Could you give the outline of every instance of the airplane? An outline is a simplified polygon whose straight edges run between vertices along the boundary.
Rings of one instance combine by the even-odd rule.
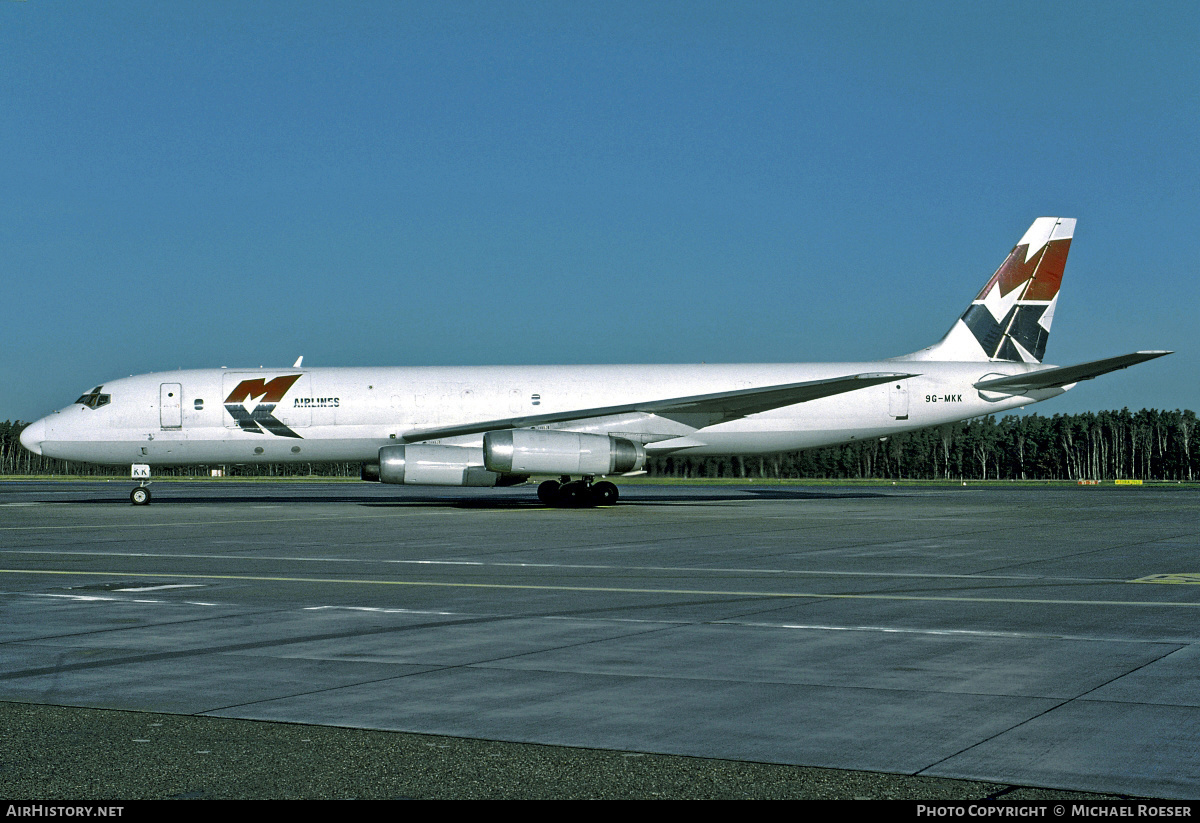
[[[1170,351],[1141,351],[1060,368],[1042,363],[1076,219],[1043,217],[1035,221],[940,342],[914,353],[876,361],[844,363],[361,368],[302,368],[302,356],[291,368],[191,370],[133,376],[96,385],[73,403],[27,426],[20,442],[33,453],[66,460],[132,467],[134,505],[149,504],[150,466],[361,461],[363,479],[395,484],[450,486],[508,486],[549,475],[537,488],[538,499],[550,506],[611,505],[620,493],[609,477],[642,474],[648,457],[664,455],[748,455],[807,449],[888,436],[1021,407],[1060,395],[1078,382],[1165,355]]]

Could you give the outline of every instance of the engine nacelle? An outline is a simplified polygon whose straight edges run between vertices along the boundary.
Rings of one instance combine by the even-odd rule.
[[[419,485],[468,486],[484,486],[511,485],[516,482],[523,482],[526,478],[502,478],[499,473],[489,471],[484,467],[482,449],[456,446],[415,444],[385,446],[379,450],[378,480],[385,483]]]
[[[492,472],[507,473],[571,475],[607,475],[639,470],[645,463],[646,456],[644,446],[627,439],[612,436],[559,431],[520,429],[488,432],[483,436],[483,465]]]

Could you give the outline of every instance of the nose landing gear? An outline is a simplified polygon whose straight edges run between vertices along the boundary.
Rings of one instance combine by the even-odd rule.
[[[539,500],[547,506],[556,507],[590,507],[614,505],[619,497],[619,491],[616,485],[608,481],[593,482],[595,477],[587,476],[573,482],[569,476],[563,476],[560,481],[548,480],[540,484],[537,492]]]
[[[131,469],[131,478],[139,481],[139,485],[132,490],[130,494],[130,500],[133,505],[149,505],[151,497],[148,487],[150,483],[150,466],[146,464],[132,464]]]

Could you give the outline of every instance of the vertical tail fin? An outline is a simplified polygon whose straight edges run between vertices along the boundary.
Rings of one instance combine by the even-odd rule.
[[[1042,217],[1035,220],[979,294],[942,340],[933,346],[899,359],[926,360],[998,360],[1033,363],[1040,363],[1044,356],[1060,285],[1076,222],[1073,218]]]

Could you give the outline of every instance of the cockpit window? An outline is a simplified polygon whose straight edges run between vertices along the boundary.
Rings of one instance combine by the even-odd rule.
[[[81,404],[89,408],[96,409],[102,406],[109,404],[111,398],[109,394],[101,394],[102,386],[97,386],[90,392],[83,395],[74,402]]]

